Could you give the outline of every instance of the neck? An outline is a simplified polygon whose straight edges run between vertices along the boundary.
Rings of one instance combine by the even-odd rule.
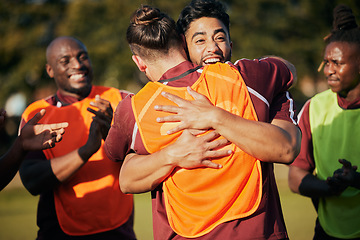
[[[340,96],[341,97],[345,99],[346,101],[350,102],[355,100],[359,98],[360,96],[360,82],[359,84],[349,91],[345,93],[338,93]]]
[[[183,62],[187,60],[182,52],[178,51],[169,51],[169,53],[164,56],[157,59],[148,66],[148,78],[152,81],[158,81],[169,69],[173,68]]]
[[[92,87],[92,85],[89,85],[81,89],[74,90],[70,90],[58,89],[58,91],[63,97],[68,98],[74,98],[80,101],[81,100],[85,98],[90,94]]]

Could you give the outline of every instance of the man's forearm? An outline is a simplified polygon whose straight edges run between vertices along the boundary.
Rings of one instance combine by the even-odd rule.
[[[330,187],[325,180],[321,180],[316,177],[311,173],[303,169],[296,166],[291,165],[289,169],[289,175],[288,179],[289,183],[289,187],[293,192],[309,197],[313,198],[326,197],[335,195],[335,193],[331,191]]]
[[[318,179],[314,175],[310,174],[308,174],[303,178],[299,187],[299,191],[301,195],[307,196],[312,198],[327,197],[337,195],[336,193],[332,191],[330,187],[326,182],[326,181]]]
[[[167,149],[163,149],[159,151],[149,155],[140,155],[132,153],[127,155],[121,168],[119,177],[120,187],[123,192],[127,194],[132,193],[132,194],[141,193],[147,192],[153,190],[158,185],[173,171],[174,167],[172,164],[166,163],[166,159],[163,153]]]
[[[274,124],[248,120],[230,113],[219,108],[216,112],[216,117],[212,118],[212,125],[214,129],[227,139],[235,144],[244,151],[253,156],[265,162],[273,162],[290,164],[293,161],[299,152],[301,139],[299,129],[293,124],[284,120],[279,120]]]
[[[20,165],[24,158],[26,153],[23,149],[19,138],[17,138],[7,153],[0,158],[0,191],[11,181],[16,174],[20,166]]]
[[[20,168],[20,175],[23,183],[26,188],[32,195],[36,195],[40,194],[45,191],[52,189],[60,183],[65,181],[84,165],[85,163],[82,159],[78,153],[78,150],[74,150],[74,151],[61,157],[55,158],[50,160],[43,159],[26,159],[22,164]]]

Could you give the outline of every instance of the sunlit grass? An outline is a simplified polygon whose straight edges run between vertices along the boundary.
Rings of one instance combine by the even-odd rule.
[[[38,198],[29,194],[21,185],[18,184],[14,187],[6,187],[0,194],[0,240],[32,240],[36,238],[37,227],[36,224],[36,211]],[[277,181],[279,189],[283,211],[289,235],[291,240],[305,240],[312,239],[316,215],[310,199],[294,194],[289,189],[287,183],[287,167],[278,165],[276,168]],[[139,240],[152,240],[151,198],[149,193],[135,196],[135,231]]]

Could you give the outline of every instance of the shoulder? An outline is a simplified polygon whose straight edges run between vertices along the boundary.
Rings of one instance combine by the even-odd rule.
[[[336,96],[336,93],[332,92],[331,89],[328,89],[324,91],[316,94],[316,95],[312,97],[313,102],[316,101],[323,99],[326,99],[331,96]]]
[[[247,59],[243,59],[237,60],[234,64],[235,67],[242,73],[246,75],[255,76],[259,78],[267,76],[269,77],[273,77],[277,75],[283,75],[283,77],[287,77],[290,78],[291,73],[289,69],[285,63],[278,58],[268,57],[264,57],[266,58],[252,59],[254,60]],[[268,75],[271,74],[270,76]]]
[[[103,86],[93,86],[95,91],[98,93],[107,94],[115,94],[113,93],[119,94],[124,98],[128,95],[132,95],[134,94],[126,90],[120,90],[116,88]]]
[[[309,100],[307,100],[301,109],[298,115],[298,119],[299,123],[301,121],[308,120],[309,116],[309,108],[311,100],[310,98]]]
[[[280,59],[269,57],[257,59],[252,60],[246,59],[241,59],[235,62],[234,65],[239,71],[243,78],[247,86],[264,96],[270,102],[272,102],[272,99],[279,94],[286,91],[291,87],[294,82],[294,78],[292,74],[286,65]]]
[[[273,66],[277,66],[283,68],[287,68],[283,61],[282,62],[281,58],[273,57],[262,57],[264,58],[250,59],[244,58],[236,60],[234,64],[235,66],[250,67],[254,66],[257,67],[265,67],[273,65]]]
[[[131,103],[131,99],[134,95],[132,94],[128,94],[124,99],[120,101],[115,110],[114,120],[117,122],[127,123],[130,119],[128,118],[133,118],[134,120],[134,115],[132,109]]]
[[[120,93],[122,97],[122,99],[124,99],[129,96],[130,97],[134,95],[135,94],[126,90],[119,90]]]
[[[22,118],[26,121],[34,116],[37,112],[43,108],[45,108],[49,106],[51,106],[52,105],[45,100],[46,99],[43,99],[36,101],[30,104],[25,110],[22,115]]]
[[[321,110],[325,108],[331,107],[333,104],[337,104],[337,94],[336,94],[329,89],[317,94],[313,97],[311,98],[311,102],[309,108],[312,109]],[[316,115],[316,112],[315,113]]]

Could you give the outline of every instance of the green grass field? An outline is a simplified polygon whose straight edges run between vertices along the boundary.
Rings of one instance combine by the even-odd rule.
[[[38,198],[31,195],[23,188],[19,182],[17,176],[12,183],[0,193],[0,240],[28,240],[35,239],[37,230],[36,221],[36,210]],[[312,239],[314,223],[316,215],[312,205],[310,199],[291,193],[287,185],[287,167],[279,165],[276,168],[276,174],[284,216],[287,227],[291,240],[305,240]],[[139,240],[152,240],[152,227],[150,194],[141,194],[135,196],[135,231]]]

